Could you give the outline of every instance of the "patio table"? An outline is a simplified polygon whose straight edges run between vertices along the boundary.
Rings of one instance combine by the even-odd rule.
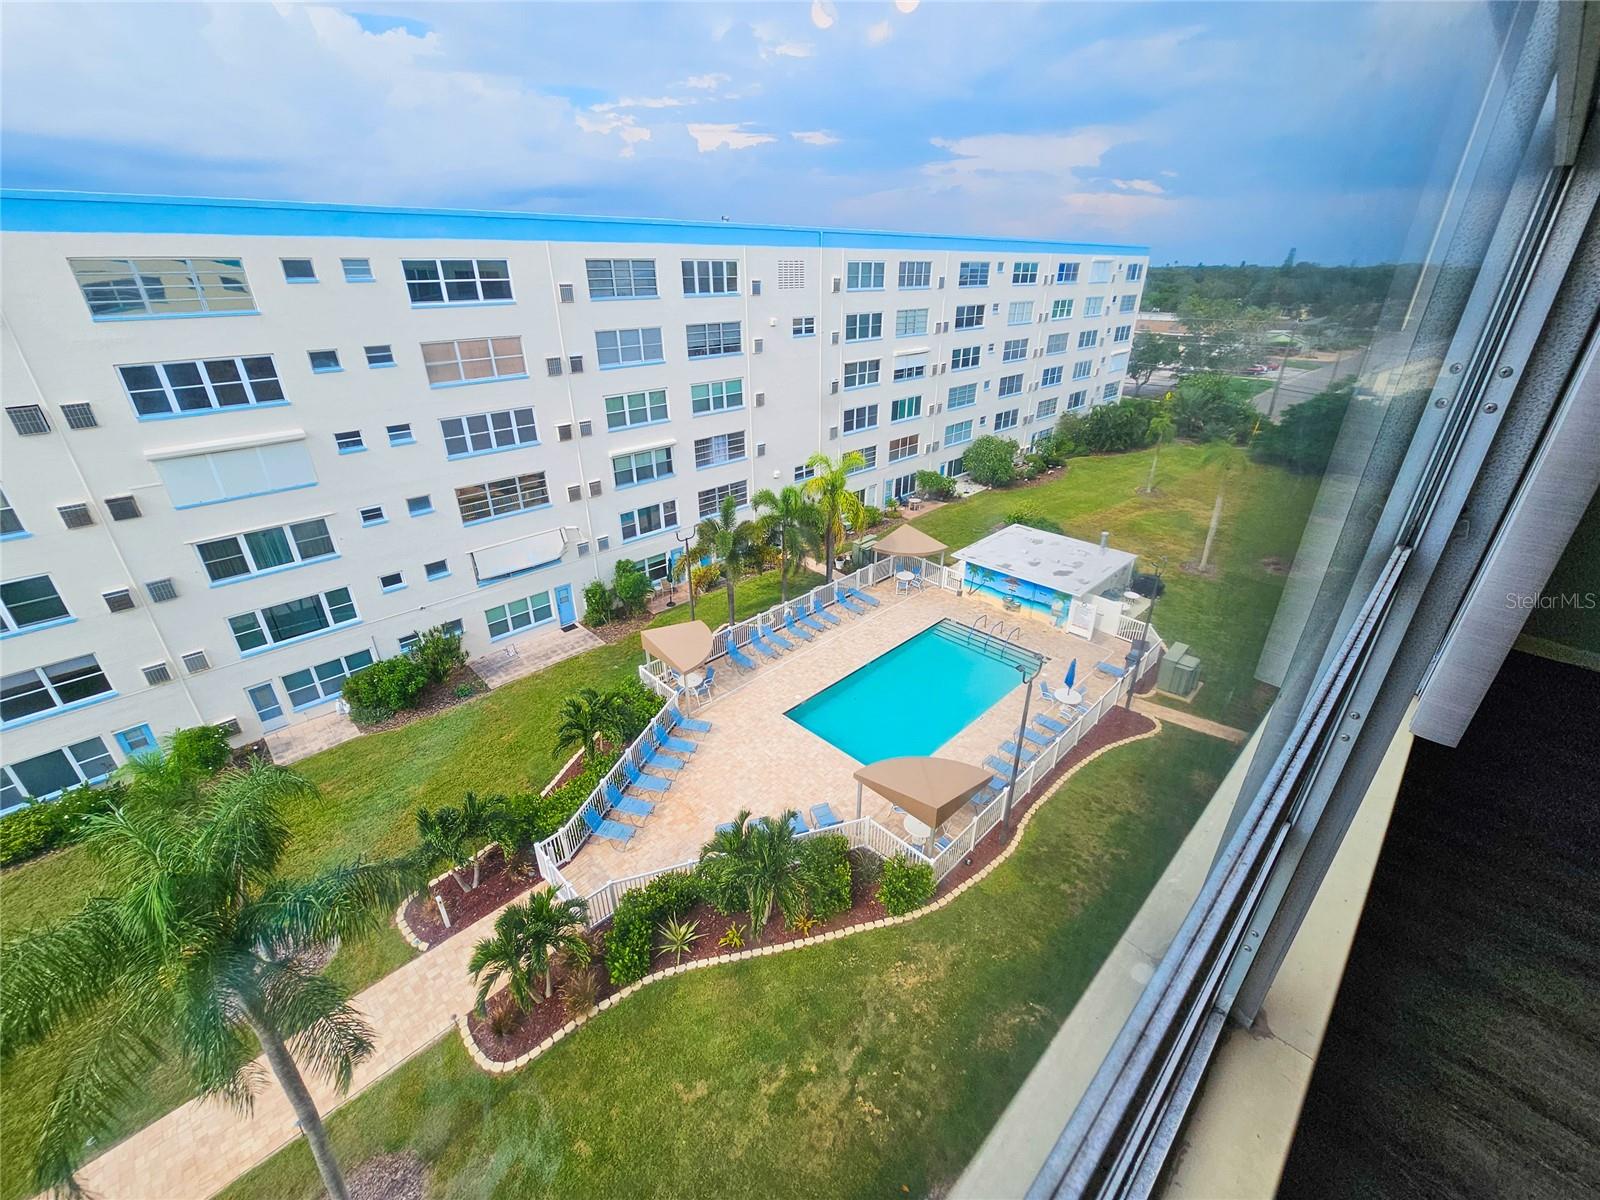
[[[1083,695],[1075,689],[1065,688],[1057,688],[1051,693],[1057,701],[1068,706],[1077,706],[1083,702]]]

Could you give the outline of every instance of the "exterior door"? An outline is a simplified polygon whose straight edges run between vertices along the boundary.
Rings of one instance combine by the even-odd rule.
[[[576,620],[571,585],[561,585],[555,588],[555,596],[558,618],[560,624],[564,629],[574,625]]]
[[[282,706],[271,683],[267,682],[246,688],[247,694],[253,705],[264,732],[279,728],[287,724]]]

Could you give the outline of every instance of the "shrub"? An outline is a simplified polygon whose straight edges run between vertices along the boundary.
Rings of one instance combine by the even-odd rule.
[[[618,903],[605,938],[605,956],[609,977],[614,986],[623,987],[644,977],[649,972],[652,955],[652,939],[660,925],[667,919],[680,917],[701,899],[699,879],[692,873],[673,872],[656,878],[640,888],[627,892]]]
[[[646,611],[652,588],[651,582],[637,562],[630,559],[621,559],[616,563],[611,591],[616,601],[627,615],[637,615]]]
[[[1063,533],[1061,527],[1057,522],[1041,513],[1036,507],[1029,505],[1022,505],[1006,511],[1005,520],[1008,524],[1016,524],[1055,533]]]
[[[464,699],[473,695],[475,690],[473,686],[468,683],[457,684],[453,691],[454,696],[459,699]]]
[[[125,793],[121,783],[113,781],[98,787],[78,787],[65,792],[55,800],[38,802],[0,817],[0,866],[10,866],[30,859],[55,848],[71,844],[81,838],[89,816],[108,811],[122,802]]]
[[[916,487],[919,494],[928,499],[944,500],[952,498],[955,494],[956,488],[955,480],[945,476],[936,471],[924,469],[916,472]]]
[[[931,865],[924,863],[912,863],[901,854],[884,861],[876,898],[890,915],[902,915],[926,904],[934,895],[935,883]]]
[[[219,725],[203,725],[177,730],[170,736],[165,754],[186,777],[202,777],[214,774],[228,764],[232,754],[227,735]]]
[[[412,707],[430,682],[424,666],[408,653],[378,661],[354,673],[344,682],[342,694],[356,721],[369,722],[383,720],[406,708]]]
[[[617,728],[614,732],[624,744],[632,742],[666,703],[661,696],[646,686],[636,676],[626,680],[607,695],[615,698]]]
[[[1017,475],[1015,458],[1018,447],[1016,442],[990,434],[975,439],[964,451],[962,457],[965,469],[974,482],[988,486],[1004,486],[1014,481]]]
[[[1218,440],[1243,441],[1260,416],[1252,399],[1240,393],[1238,383],[1227,375],[1205,373],[1184,378],[1177,386],[1171,410],[1176,434],[1181,437],[1199,440]]]
[[[570,972],[563,983],[560,994],[568,1017],[574,1019],[592,1012],[596,1006],[599,989],[599,976],[593,968],[581,967]]]
[[[853,878],[857,884],[865,890],[875,888],[881,878],[883,860],[874,853],[863,848],[851,850],[848,856]]]
[[[680,964],[684,954],[692,952],[694,944],[704,936],[699,930],[698,921],[684,921],[674,917],[662,922],[658,928],[661,940],[657,951],[662,954],[674,954],[675,964]]]
[[[545,795],[529,792],[507,798],[490,798],[487,802],[495,812],[493,838],[508,855],[554,834],[573,816],[615,762],[615,757],[604,757],[586,766],[576,777]]]
[[[742,949],[744,945],[744,926],[735,922],[730,924],[716,944],[720,948],[736,950]]]
[[[514,1004],[507,1004],[495,1012],[490,1019],[491,1031],[496,1039],[504,1039],[515,1033],[522,1025],[526,1015],[520,1007]]]
[[[852,906],[852,880],[848,839],[840,835],[813,835],[802,840],[799,847],[797,868],[800,884],[800,902],[795,911],[784,914],[790,925],[798,929],[797,916],[808,916],[816,922],[824,922],[849,910]]]
[[[690,573],[691,586],[695,594],[702,596],[722,585],[722,568],[720,564],[713,563],[694,566]]]
[[[466,655],[462,645],[462,634],[449,632],[442,627],[436,626],[423,631],[405,654],[420,666],[428,683],[440,683],[466,663]]]
[[[610,590],[604,582],[597,579],[589,583],[585,588],[583,594],[585,607],[584,622],[592,627],[597,627],[608,623],[611,618],[614,600]]]
[[[1278,423],[1265,425],[1250,446],[1251,457],[1259,462],[1280,465],[1296,473],[1320,474],[1325,470],[1353,399],[1353,387],[1344,381],[1289,409]]]

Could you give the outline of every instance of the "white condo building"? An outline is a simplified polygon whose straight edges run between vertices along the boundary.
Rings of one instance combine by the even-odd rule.
[[[540,626],[581,620],[583,587],[629,557],[661,579],[696,522],[722,500],[803,480],[810,455],[861,452],[860,494],[871,505],[912,490],[918,469],[961,474],[962,445],[987,432],[1028,442],[1063,413],[1117,398],[1127,360],[1148,254],[1137,247],[749,225],[6,191],[0,211],[3,526],[0,530],[1,810],[97,778],[179,726],[235,721],[238,743],[329,709],[349,671],[403,650],[418,629],[454,624],[472,655]]]

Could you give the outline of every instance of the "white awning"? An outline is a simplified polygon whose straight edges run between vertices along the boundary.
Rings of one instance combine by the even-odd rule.
[[[565,546],[565,532],[558,527],[470,551],[476,578],[480,582],[517,573],[558,561],[562,556]]]

